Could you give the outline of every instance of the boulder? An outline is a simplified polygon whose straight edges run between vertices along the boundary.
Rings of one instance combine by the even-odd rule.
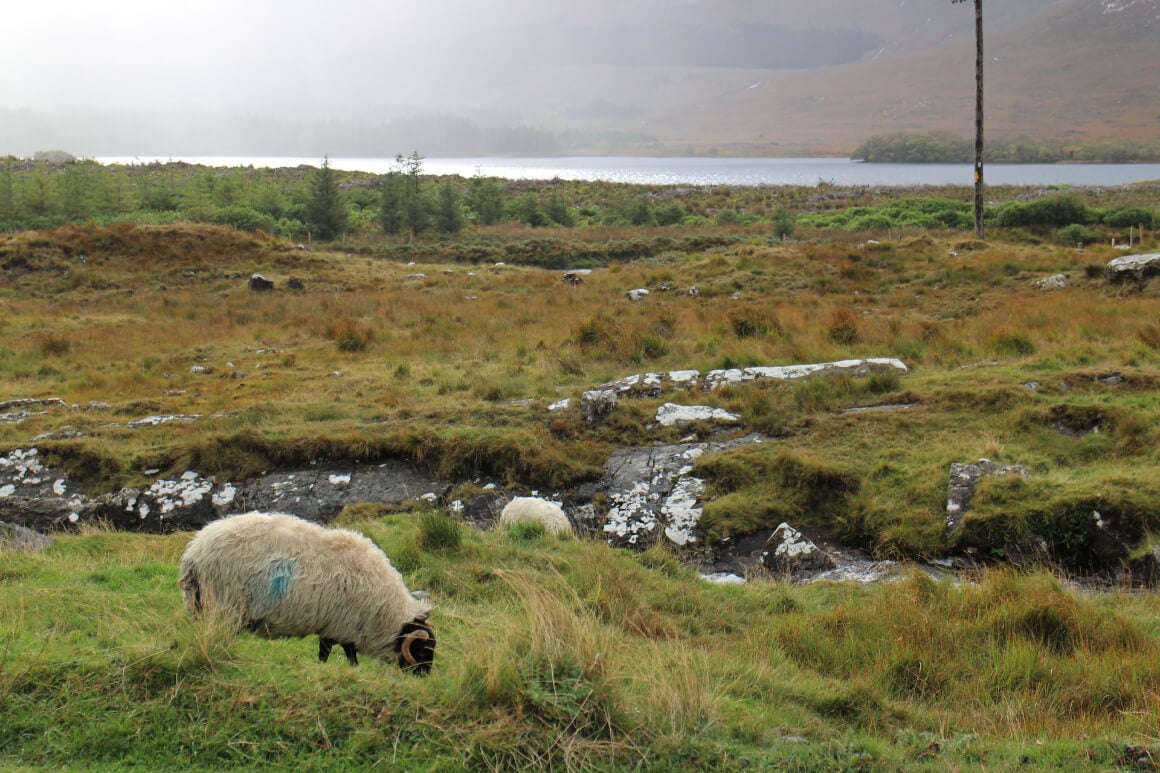
[[[0,553],[7,551],[14,552],[29,552],[43,549],[51,545],[53,541],[50,537],[30,529],[17,525],[0,522]]]
[[[1035,285],[1038,289],[1047,291],[1065,288],[1069,282],[1069,278],[1067,274],[1055,274],[1050,276],[1041,278],[1035,281]]]
[[[1142,282],[1152,277],[1160,275],[1160,252],[1119,257],[1111,260],[1106,264],[1105,275],[1110,283],[1119,284],[1129,281]]]
[[[598,389],[584,392],[581,398],[581,408],[587,420],[593,423],[603,423],[615,408],[618,402],[618,396],[616,391],[612,389]]]
[[[248,284],[249,290],[256,292],[268,292],[274,289],[274,282],[257,273],[253,273],[249,279]]]

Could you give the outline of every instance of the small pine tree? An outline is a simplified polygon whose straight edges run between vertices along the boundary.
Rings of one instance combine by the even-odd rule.
[[[502,185],[494,178],[485,178],[477,175],[471,179],[470,199],[469,204],[475,215],[477,223],[481,225],[493,225],[499,223],[503,218],[505,206],[505,191]]]
[[[796,214],[787,207],[783,205],[778,207],[775,211],[773,217],[773,224],[774,234],[776,238],[783,241],[793,235],[796,225]]]
[[[456,234],[463,228],[464,220],[460,205],[459,196],[450,179],[446,179],[440,186],[435,214],[435,229],[442,234]]]
[[[6,223],[14,223],[20,217],[20,208],[16,193],[15,178],[13,170],[14,164],[11,156],[0,168],[0,230],[4,229]]]
[[[397,235],[402,232],[404,225],[403,200],[403,180],[400,172],[395,169],[382,176],[380,183],[380,199],[379,224],[383,231],[390,235]]]
[[[553,191],[549,196],[545,205],[545,214],[549,220],[559,225],[567,227],[573,227],[576,223],[576,219],[574,214],[567,204],[562,195],[557,191]]]
[[[401,209],[404,223],[411,233],[412,237],[416,237],[428,228],[430,221],[429,207],[424,197],[421,177],[422,171],[422,158],[416,150],[409,157],[397,156],[396,163],[399,167],[403,176]]]
[[[311,180],[310,192],[306,207],[305,220],[319,238],[329,240],[337,237],[345,231],[347,224],[347,213],[338,186],[337,175],[329,165],[328,158],[324,157],[324,161]]]
[[[532,227],[541,227],[546,225],[548,221],[544,214],[534,193],[529,191],[520,196],[513,204],[513,215],[521,222]]]

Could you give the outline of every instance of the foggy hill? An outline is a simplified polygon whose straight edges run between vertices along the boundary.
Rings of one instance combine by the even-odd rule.
[[[581,5],[528,0],[508,0],[498,4],[459,3],[456,16],[400,28],[385,11],[373,24],[347,24],[338,43],[314,43],[303,28],[275,39],[287,48],[201,66],[221,75],[210,81],[200,72],[168,80],[182,88],[71,90],[89,98],[82,105],[52,102],[7,111],[0,100],[0,154],[57,147],[82,155],[217,154],[388,156],[417,150],[427,155],[597,153],[846,154],[870,135],[903,131],[974,131],[974,5],[940,0],[784,0],[776,4],[737,0],[597,0]],[[991,135],[1154,141],[1158,114],[1149,77],[1160,64],[1160,0],[1021,0],[986,5],[987,129]],[[266,81],[263,67],[276,68],[277,81]],[[99,60],[86,67],[103,77]]]

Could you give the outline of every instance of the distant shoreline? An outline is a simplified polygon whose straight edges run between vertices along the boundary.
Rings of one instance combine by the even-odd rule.
[[[652,185],[818,186],[822,185],[888,187],[971,185],[974,173],[971,164],[900,164],[864,162],[841,157],[794,158],[597,156],[481,157],[423,157],[423,173],[434,176],[491,177],[516,180],[577,180]],[[985,182],[990,185],[1025,186],[1111,186],[1160,181],[1160,164],[1053,163],[1049,164],[989,164],[985,169]],[[92,159],[103,164],[186,163],[214,167],[294,168],[320,165],[323,159],[291,156],[105,156]],[[337,170],[384,174],[396,168],[395,158],[330,158],[328,164]]]

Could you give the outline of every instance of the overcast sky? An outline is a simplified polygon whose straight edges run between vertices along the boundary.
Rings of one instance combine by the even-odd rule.
[[[537,6],[524,0],[503,0],[504,14],[497,3],[469,0],[271,0],[19,0],[4,7],[4,44],[0,48],[0,103],[9,108],[133,104],[177,105],[317,102],[406,103],[470,63],[472,40],[484,44],[488,32],[505,23],[514,9],[523,13]],[[464,62],[448,62],[450,44],[464,56]]]

